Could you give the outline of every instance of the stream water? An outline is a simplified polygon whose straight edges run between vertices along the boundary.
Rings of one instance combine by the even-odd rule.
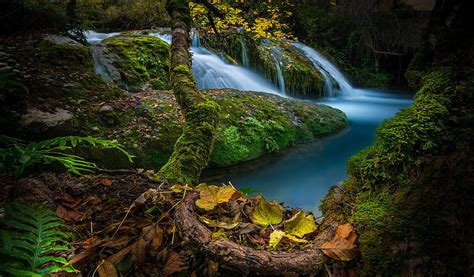
[[[351,156],[374,142],[376,129],[384,120],[391,117],[401,109],[411,104],[412,93],[392,92],[370,89],[354,88],[337,67],[315,50],[301,43],[292,44],[305,55],[321,73],[325,80],[325,98],[317,100],[310,100],[337,108],[345,112],[349,119],[349,125],[342,131],[334,135],[305,144],[298,145],[287,150],[265,156],[265,157],[226,168],[205,170],[202,179],[208,182],[231,183],[238,188],[247,188],[261,193],[268,199],[275,199],[286,204],[312,211],[318,216],[320,201],[326,194],[331,186],[347,178],[346,163]],[[261,75],[250,69],[228,63],[221,57],[201,46],[198,36],[194,35],[191,50],[193,54],[193,72],[200,89],[221,88],[231,88],[267,92],[287,97],[279,84],[275,85]],[[170,35],[151,34],[171,43]],[[92,40],[101,37],[105,34],[91,33]]]

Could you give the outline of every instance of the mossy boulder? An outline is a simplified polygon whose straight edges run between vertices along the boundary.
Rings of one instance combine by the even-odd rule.
[[[106,39],[99,45],[95,46],[99,57],[96,58],[105,65],[109,72],[110,77],[114,82],[130,91],[137,91],[142,89],[148,85],[155,89],[160,90],[169,89],[170,46],[161,39],[146,34],[122,33],[122,34]]]

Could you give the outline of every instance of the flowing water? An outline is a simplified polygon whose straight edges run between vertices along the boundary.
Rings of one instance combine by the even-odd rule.
[[[315,50],[301,43],[292,44],[307,57],[321,73],[325,80],[325,98],[313,101],[340,109],[348,115],[349,125],[344,130],[334,135],[305,144],[298,145],[289,149],[252,161],[226,168],[206,170],[203,176],[204,181],[225,183],[229,181],[239,188],[249,188],[255,191],[259,191],[269,199],[275,199],[290,205],[312,211],[319,215],[318,208],[321,200],[327,193],[331,186],[347,178],[346,170],[347,161],[351,156],[374,142],[376,128],[386,119],[391,117],[402,108],[410,105],[412,96],[410,93],[390,92],[372,89],[353,88],[342,72],[326,58]],[[218,88],[233,88],[243,90],[262,91],[287,97],[268,80],[251,70],[240,66],[230,64],[220,57],[200,45],[199,37],[194,35],[191,50],[193,54],[193,70],[199,89]],[[95,33],[90,35],[96,44],[99,37],[105,39],[108,35]],[[171,35],[151,34],[171,43]],[[277,54],[274,61],[279,64]]]

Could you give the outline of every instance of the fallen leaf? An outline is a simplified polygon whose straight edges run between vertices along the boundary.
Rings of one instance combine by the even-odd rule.
[[[103,178],[99,180],[99,183],[105,186],[111,186],[113,182],[111,179],[105,178]]]
[[[144,238],[148,245],[150,245],[150,253],[152,256],[156,256],[161,245],[162,245],[163,239],[163,229],[156,223],[144,228],[143,229]]]
[[[336,260],[343,261],[349,261],[353,259],[357,254],[357,248],[355,244],[357,237],[355,232],[350,224],[346,224],[342,225],[339,225],[334,236],[331,241],[323,243],[320,249],[324,252],[323,253]]]
[[[239,223],[238,228],[239,228],[235,233],[236,235],[240,235],[247,234],[253,232],[258,231],[262,228],[254,224],[250,223]]]
[[[81,219],[83,215],[83,214],[75,210],[66,209],[66,208],[61,205],[59,205],[56,211],[56,212],[60,218],[64,219],[66,221],[76,221]]]
[[[64,206],[71,208],[73,208],[77,206],[81,201],[81,198],[77,197],[73,197],[71,196],[67,193],[62,193],[61,195],[55,198],[58,202],[59,202]]]
[[[118,274],[116,269],[114,265],[106,260],[103,260],[97,270],[99,277],[118,277]]]
[[[132,258],[136,265],[140,265],[144,263],[145,262],[146,254],[146,248],[147,244],[143,236],[140,236],[137,241],[133,244],[132,245],[131,250]]]
[[[258,202],[252,214],[252,222],[257,225],[265,227],[269,225],[279,224],[283,219],[283,207],[276,203],[267,202],[263,196],[258,201]]]
[[[269,243],[269,248],[272,249],[276,249],[277,246],[281,240],[285,235],[285,232],[280,230],[275,230],[271,233]]]
[[[130,245],[122,249],[118,252],[107,258],[107,261],[115,265],[116,265],[122,261],[129,252],[130,254],[131,249],[133,245]]]
[[[293,241],[299,243],[307,243],[308,241],[304,239],[297,238],[297,237],[290,234],[285,234],[285,237],[288,238]]]
[[[95,206],[100,204],[101,203],[101,199],[99,197],[95,196],[90,196],[88,197],[84,200],[84,201],[83,205],[88,204]]]
[[[207,211],[213,210],[218,203],[225,203],[229,201],[229,200],[236,191],[233,187],[218,187],[214,185],[201,185],[196,188],[200,191],[200,199],[196,200],[195,205]]]
[[[209,276],[215,276],[218,270],[219,266],[219,264],[218,263],[211,260],[209,260],[208,268],[209,272]]]
[[[177,252],[173,251],[172,250],[169,254],[164,267],[163,271],[163,275],[166,276],[170,276],[175,273],[178,272],[188,269],[188,267],[186,263],[183,259]]]
[[[103,247],[116,248],[121,248],[126,245],[130,242],[131,238],[127,236],[123,236],[121,237],[107,242],[102,245]]]
[[[171,190],[176,193],[183,193],[185,191],[193,190],[193,188],[186,184],[187,185],[176,184],[171,187]]]
[[[284,222],[284,231],[290,234],[301,238],[305,235],[314,232],[317,228],[315,221],[314,216],[310,214],[306,214],[304,211],[300,211],[289,219]]]
[[[212,227],[216,227],[225,229],[229,230],[234,228],[239,224],[238,222],[230,223],[222,222],[213,220],[208,218],[204,216],[199,216],[199,220],[207,225],[207,226]]]

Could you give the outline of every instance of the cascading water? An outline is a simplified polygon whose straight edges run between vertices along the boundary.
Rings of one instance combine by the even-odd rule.
[[[242,64],[245,68],[249,68],[250,66],[249,58],[247,48],[242,35],[240,35],[239,38],[241,46],[241,50]]]
[[[302,51],[308,59],[312,62],[315,67],[319,69],[325,81],[325,95],[328,97],[332,97],[336,96],[337,86],[342,95],[350,95],[353,91],[353,87],[340,70],[325,57],[318,52],[314,49],[301,43],[293,43],[294,47]]]
[[[282,67],[281,69],[281,49],[278,47],[274,47],[272,50],[272,58],[274,59],[276,71],[276,77],[280,91],[282,94],[286,94],[285,83]]]

